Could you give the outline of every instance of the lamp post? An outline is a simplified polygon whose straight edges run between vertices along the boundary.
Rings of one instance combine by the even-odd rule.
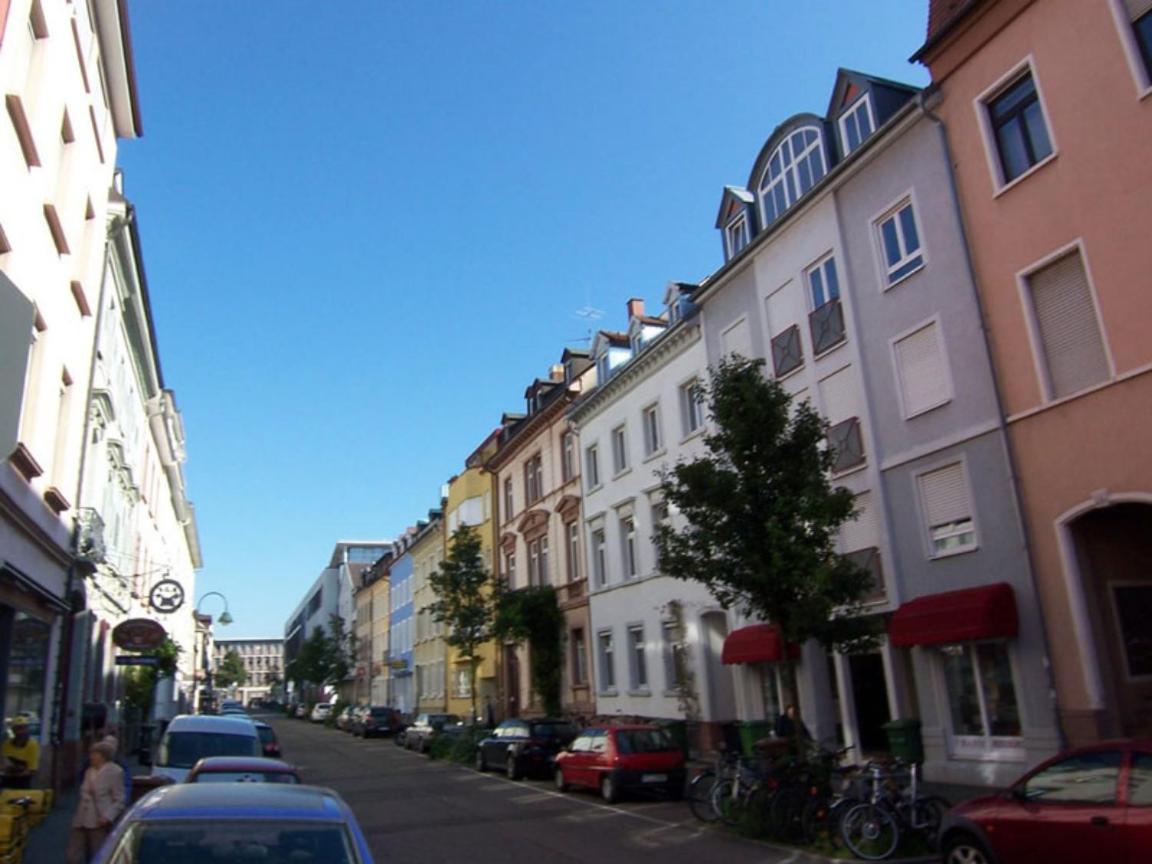
[[[233,619],[228,610],[228,600],[221,592],[211,591],[202,595],[197,602],[194,611],[194,618],[198,621],[203,614],[200,610],[200,606],[208,597],[215,596],[220,598],[224,605],[224,612],[216,619],[221,626],[226,626],[232,623]],[[212,659],[209,655],[207,640],[209,630],[207,625],[204,632],[204,645],[200,644],[199,634],[195,646],[203,651],[202,661],[205,672],[203,687],[209,691],[213,691],[212,664]],[[200,693],[201,687],[198,686],[195,694],[194,703],[197,711],[200,706]],[[194,666],[196,660],[194,656]]]
[[[228,602],[225,596],[219,592],[215,591],[204,593],[197,602],[195,611],[200,613],[200,604],[207,598],[211,596],[217,596],[224,602],[224,610],[217,620],[222,626],[226,626],[232,623],[233,619],[228,610]]]

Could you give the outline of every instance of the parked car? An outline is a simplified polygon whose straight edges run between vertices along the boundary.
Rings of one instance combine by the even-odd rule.
[[[351,725],[352,719],[359,706],[347,705],[336,717],[335,724],[337,729],[348,732],[351,731]]]
[[[422,753],[426,753],[435,739],[441,736],[446,728],[461,726],[462,721],[459,715],[439,713],[431,714],[425,713],[417,716],[413,723],[405,731],[405,746],[409,749]]]
[[[168,786],[154,792],[125,814],[93,860],[97,864],[131,861],[135,864],[168,864],[198,861],[308,861],[329,864],[373,864],[370,849],[350,807],[332,790],[302,785],[246,783],[194,783]]]
[[[169,724],[160,742],[151,770],[152,776],[166,776],[177,782],[183,781],[196,762],[203,758],[213,756],[230,756],[259,757],[262,753],[262,747],[255,725],[250,719],[224,716],[178,715]]]
[[[510,719],[499,724],[489,736],[481,740],[477,746],[475,761],[476,769],[483,772],[496,767],[505,771],[510,779],[517,779],[530,774],[551,774],[555,755],[577,737],[577,728],[567,721],[554,719]]]
[[[309,717],[309,710],[306,703],[298,703],[294,710],[294,716],[298,719],[303,719]]]
[[[198,761],[186,778],[187,783],[254,782],[300,784],[302,782],[296,767],[279,759],[244,757],[208,757]]]
[[[1113,864],[1136,864],[1152,861],[1152,740],[1108,742],[1067,750],[1035,767],[1003,792],[971,800],[950,809],[941,823],[942,860],[948,864],[1010,864],[1017,861],[1034,861],[1049,864],[1069,864],[1095,861]]]
[[[332,703],[321,702],[316,704],[311,711],[310,718],[311,722],[316,723],[326,722],[331,716],[333,708]]]
[[[404,728],[403,718],[397,709],[385,706],[370,706],[354,718],[352,732],[360,737],[365,738],[369,737],[394,735]]]
[[[684,753],[664,729],[653,725],[624,725],[612,727],[584,729],[572,742],[567,749],[556,756],[554,776],[556,786],[561,792],[575,786],[598,790],[607,803],[616,803],[626,792],[638,790],[660,790],[677,800],[683,793],[686,771]]]
[[[274,729],[267,723],[257,720],[254,724],[262,746],[263,756],[271,758],[279,758],[281,755],[281,749]]]

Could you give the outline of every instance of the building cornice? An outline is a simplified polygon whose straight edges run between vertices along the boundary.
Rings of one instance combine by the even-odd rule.
[[[507,441],[488,459],[485,467],[492,473],[504,468],[520,452],[536,441],[540,433],[547,430],[556,419],[563,417],[565,410],[575,399],[575,395],[569,390],[539,411],[526,418]]]

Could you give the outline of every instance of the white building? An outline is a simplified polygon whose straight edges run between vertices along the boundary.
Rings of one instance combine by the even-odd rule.
[[[8,646],[0,651],[0,667],[21,669],[0,685],[4,714],[30,713],[40,720],[38,736],[46,748],[40,780],[46,781],[54,763],[60,783],[71,783],[79,756],[75,725],[61,722],[62,717],[80,715],[80,706],[67,704],[68,688],[54,689],[60,667],[59,647],[71,640],[70,613],[77,601],[78,576],[73,565],[73,535],[95,324],[93,313],[103,269],[104,231],[118,138],[136,138],[141,132],[127,19],[118,0],[65,3],[42,0],[11,0],[0,5],[0,89],[5,95],[5,115],[0,123],[0,378],[0,632],[17,632],[18,658]],[[59,737],[66,745],[59,755],[46,745]]]
[[[722,646],[729,629],[727,614],[704,586],[661,576],[653,536],[656,524],[679,516],[668,511],[661,493],[660,470],[701,452],[705,418],[697,390],[707,368],[698,318],[690,299],[694,286],[672,284],[665,298],[667,309],[660,318],[645,316],[642,301],[630,300],[628,333],[599,333],[591,351],[598,370],[599,385],[576,404],[570,415],[578,430],[583,462],[583,513],[589,577],[591,636],[598,714],[698,720],[712,725],[736,717],[732,672],[720,663]]]
[[[236,638],[220,639],[214,641],[212,668],[214,677],[219,672],[221,664],[228,653],[234,651],[242,661],[246,675],[245,683],[229,690],[246,706],[250,700],[269,696],[273,688],[282,681],[284,639],[271,637],[240,637]]]

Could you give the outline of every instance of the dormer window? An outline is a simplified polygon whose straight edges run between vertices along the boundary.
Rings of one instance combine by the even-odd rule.
[[[872,133],[876,129],[869,97],[865,94],[853,104],[840,118],[839,123],[842,143],[845,156],[859,147]]]
[[[610,371],[609,358],[606,352],[597,359],[596,363],[598,383],[602,384],[607,381]]]
[[[812,127],[805,127],[794,132],[774,151],[762,176],[759,186],[760,207],[763,225],[768,227],[824,176],[826,170],[819,129]]]
[[[750,240],[750,234],[746,214],[741,212],[729,222],[725,228],[725,240],[729,258],[735,257],[741,250],[747,246]]]

